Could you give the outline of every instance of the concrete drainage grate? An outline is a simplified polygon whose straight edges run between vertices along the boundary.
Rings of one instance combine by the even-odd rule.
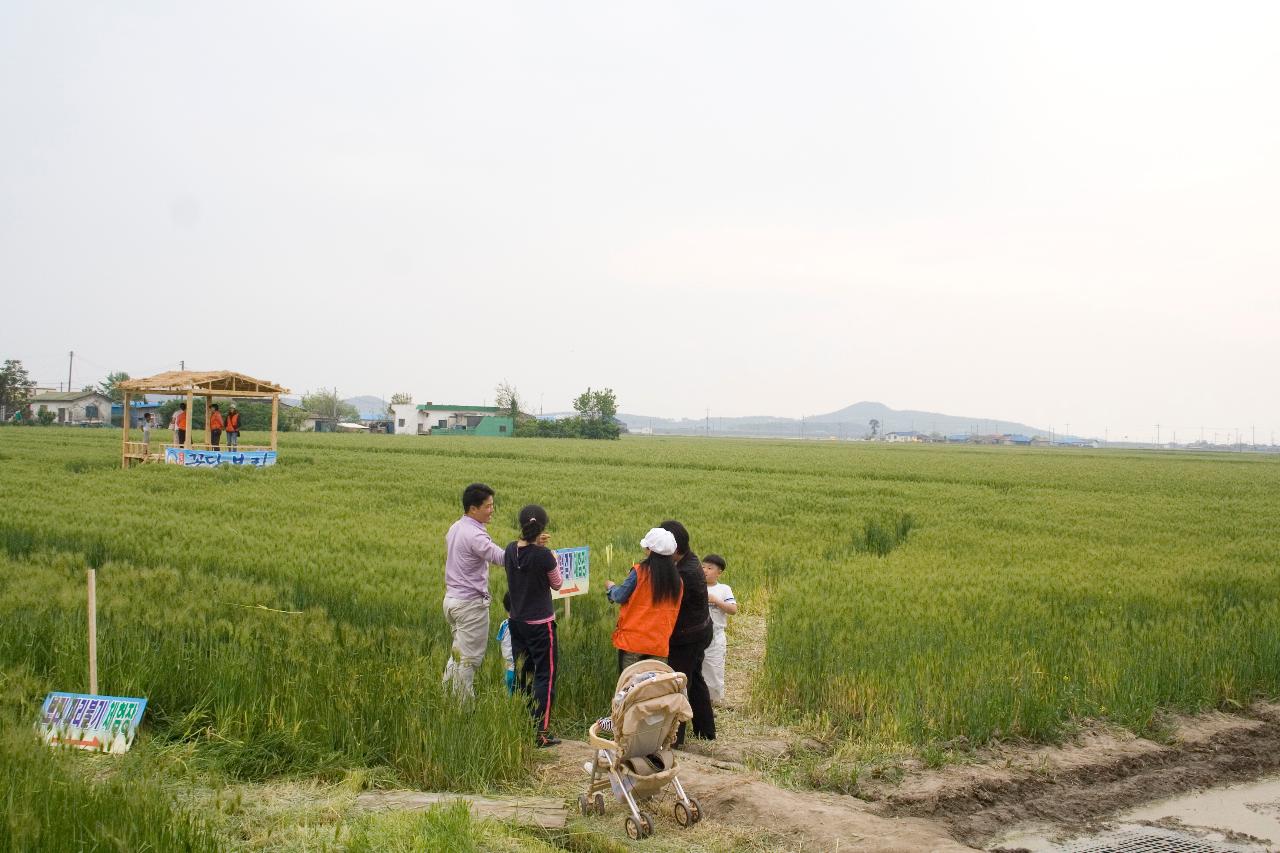
[[[1154,827],[1133,827],[1074,841],[1058,848],[1063,853],[1246,853],[1260,848],[1207,840],[1185,833]]]

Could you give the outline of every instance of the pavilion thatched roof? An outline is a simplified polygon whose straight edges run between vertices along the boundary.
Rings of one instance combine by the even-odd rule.
[[[131,379],[117,383],[116,388],[131,392],[184,395],[190,393],[197,395],[216,395],[232,397],[268,397],[288,392],[288,389],[271,382],[231,371],[169,371],[145,378]]]

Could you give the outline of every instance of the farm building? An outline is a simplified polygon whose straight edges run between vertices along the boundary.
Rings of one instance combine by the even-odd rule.
[[[338,431],[338,419],[334,417],[319,415],[308,413],[300,419],[298,429],[302,432],[330,433]]]
[[[903,431],[899,432],[893,432],[885,433],[883,437],[885,441],[892,442],[917,442],[922,441],[922,435],[916,431]]]
[[[40,412],[45,411],[54,414],[54,423],[63,425],[100,426],[109,424],[112,402],[108,396],[96,391],[82,391],[78,392],[48,392],[34,395],[29,402],[32,413],[38,417]]]
[[[512,417],[499,415],[499,408],[490,406],[465,406],[428,403],[419,405],[409,404],[397,404],[393,406],[394,432],[398,435],[471,435],[510,436],[515,428]]]

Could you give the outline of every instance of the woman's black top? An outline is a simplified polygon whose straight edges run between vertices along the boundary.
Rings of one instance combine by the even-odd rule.
[[[696,554],[690,552],[683,557],[677,565],[677,571],[683,583],[683,594],[677,618],[670,640],[671,644],[682,645],[704,641],[709,643],[712,636],[712,625],[710,617],[706,579],[701,567],[701,561]]]
[[[554,553],[544,546],[533,544],[517,547],[517,542],[511,542],[506,548],[504,562],[511,601],[510,618],[517,621],[528,622],[543,620],[554,615],[548,573],[555,570],[557,563]],[[704,584],[704,602],[706,597]]]

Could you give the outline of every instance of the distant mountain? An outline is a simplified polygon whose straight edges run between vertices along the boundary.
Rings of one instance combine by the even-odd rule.
[[[1050,431],[1016,422],[977,417],[958,416],[915,410],[894,410],[881,403],[863,401],[830,413],[797,419],[762,415],[729,418],[673,419],[624,413],[618,415],[632,433],[652,432],[656,434],[743,436],[809,438],[860,438],[870,434],[869,422],[873,419],[879,421],[879,433],[914,431],[946,435],[954,433],[982,434],[1001,433],[1047,436]]]
[[[389,404],[387,400],[374,396],[365,395],[345,399],[344,402],[351,404],[361,413],[362,418],[384,417]]]

